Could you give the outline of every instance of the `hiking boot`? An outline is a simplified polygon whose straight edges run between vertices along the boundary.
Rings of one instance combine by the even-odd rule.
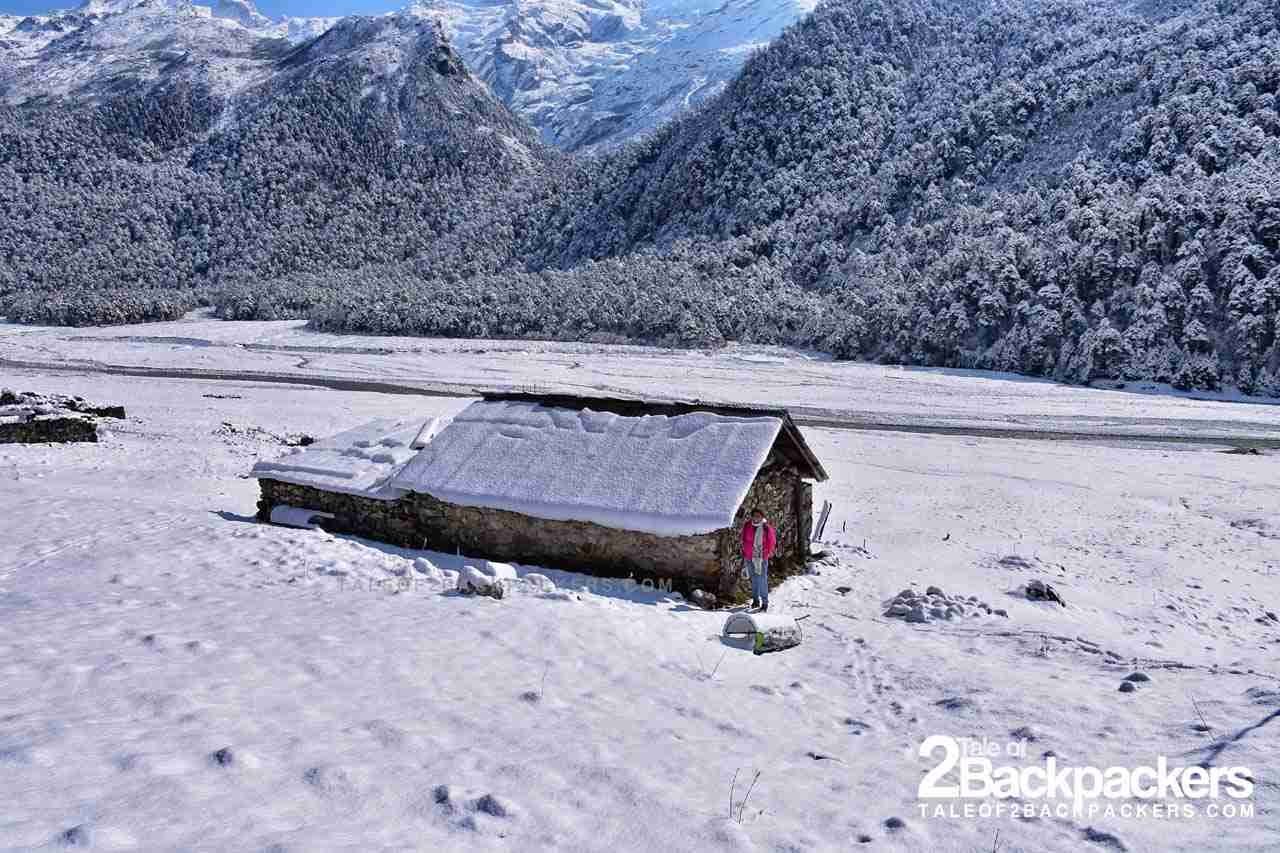
[[[761,603],[759,599],[753,598],[751,605],[751,609],[758,609]]]
[[[762,604],[762,605],[760,609],[761,612],[766,613],[768,612],[768,603],[767,601]]]

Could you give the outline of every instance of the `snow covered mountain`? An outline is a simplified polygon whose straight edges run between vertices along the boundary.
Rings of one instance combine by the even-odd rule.
[[[296,46],[186,3],[122,3],[29,23],[19,41],[62,27],[28,65],[4,65],[9,103],[0,106],[0,298],[18,282],[67,292],[85,286],[95,293],[70,297],[67,304],[130,304],[105,292],[119,284],[184,288],[236,273],[270,278],[284,271],[356,267],[414,255],[490,206],[515,180],[541,169],[555,154],[468,70],[435,21],[406,14],[344,18],[319,36]]]
[[[21,103],[44,97],[67,96],[92,102],[133,89],[147,88],[164,79],[200,77],[219,95],[255,83],[278,56],[263,48],[267,37],[255,27],[271,23],[246,2],[219,0],[217,7],[195,5],[185,0],[91,0],[73,11],[17,20],[7,31],[0,29],[0,45],[4,61],[0,65],[0,93],[9,103]]]
[[[411,7],[412,12],[442,19],[460,53],[495,94],[538,129],[546,141],[566,150],[608,148],[635,137],[722,90],[754,49],[764,46],[816,5],[813,0],[468,0],[429,0]]]
[[[566,150],[609,148],[643,133],[720,91],[754,49],[765,45],[814,6],[813,0],[429,0],[407,8],[408,15],[441,21],[466,63],[495,95],[534,126],[545,141]],[[267,18],[248,0],[89,0],[74,10],[33,17],[0,16],[0,97],[13,104],[49,95],[96,99],[134,85],[152,83],[175,73],[200,76],[219,94],[259,82],[271,60],[278,59],[286,46],[262,44],[271,39],[300,45],[328,31],[340,17]]]
[[[66,96],[93,101],[172,78],[197,79],[208,84],[215,94],[227,94],[257,83],[270,72],[271,63],[289,51],[290,43],[312,39],[331,27],[339,18],[285,19],[274,21],[261,14],[249,0],[213,0],[209,5],[183,0],[88,0],[76,9],[42,16],[0,16],[0,99],[17,104],[44,97]]]

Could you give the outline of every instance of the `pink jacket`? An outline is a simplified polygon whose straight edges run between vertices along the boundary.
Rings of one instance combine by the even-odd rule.
[[[744,559],[750,560],[754,558],[754,528],[749,520],[742,529],[742,547]],[[772,558],[776,545],[776,529],[766,521],[763,540],[763,557],[766,561]]]

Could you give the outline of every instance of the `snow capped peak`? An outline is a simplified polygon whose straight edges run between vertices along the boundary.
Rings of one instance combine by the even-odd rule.
[[[185,0],[88,0],[74,11],[54,13],[41,19],[25,18],[0,40],[0,87],[8,100],[19,103],[34,97],[67,96],[90,101],[120,90],[122,85],[143,88],[173,77],[196,78],[218,93],[233,91],[256,80],[269,63],[272,51],[261,46],[264,39],[278,37],[261,28],[275,26],[247,0],[211,0],[212,5],[201,5]]]
[[[453,49],[439,21],[429,18],[400,13],[376,16],[351,16],[338,21],[320,36],[300,44],[280,65],[291,69],[308,67],[304,74],[319,73],[331,62],[338,61],[347,67],[357,66],[370,76],[366,95],[380,87],[397,85],[408,75],[429,65],[440,76],[470,77],[464,62]],[[492,96],[480,85],[475,88],[492,102]]]
[[[424,42],[419,47],[430,48],[447,43],[447,38],[438,21],[399,13],[377,16],[352,16],[340,19],[317,38],[302,47],[301,51],[309,60],[327,54],[344,53],[375,44],[390,45],[406,48],[417,42]]]
[[[318,37],[340,21],[342,17],[283,17],[276,28],[279,35],[291,42],[298,43]]]
[[[86,0],[73,11],[77,15],[104,17],[137,11],[149,15],[171,13],[190,14],[232,21],[248,29],[262,29],[274,27],[272,20],[260,13],[251,0],[210,0],[206,2],[194,2],[190,0]]]
[[[428,38],[451,49],[447,64],[465,65],[499,99],[539,130],[544,140],[566,150],[609,148],[646,131],[719,92],[755,48],[764,45],[813,8],[814,0],[410,0],[401,11],[376,16],[268,18],[249,0],[85,0],[77,8],[36,18],[0,17],[0,91],[17,103],[41,95],[93,96],[128,77],[150,81],[179,49],[218,67],[224,83],[236,87],[257,60],[274,54],[275,48],[251,48],[255,39],[282,39],[301,46],[311,58],[377,42],[394,48],[366,51],[365,63],[376,63],[383,52],[394,70],[409,43]]]
[[[98,15],[102,16],[121,13],[139,6],[168,5],[164,0],[85,0],[81,5],[75,8],[75,12],[84,15]]]
[[[302,46],[289,62],[294,66],[313,59],[357,53],[362,66],[392,76],[409,55],[446,49],[432,60],[440,69],[463,71],[463,63],[447,46],[448,41],[437,19],[407,13],[341,18],[289,18],[274,21],[260,13],[251,0],[87,0],[73,11],[56,12],[43,18],[0,18],[0,90],[7,101],[22,103],[32,98],[65,96],[90,101],[119,91],[122,85],[144,89],[177,76],[199,82],[220,95],[231,94],[269,78],[288,49],[267,40],[286,40]]]
[[[233,20],[249,29],[262,29],[272,26],[272,21],[260,13],[250,0],[214,0],[208,5],[214,17]]]
[[[689,107],[715,95],[737,73],[753,49],[766,44],[815,6],[812,0],[512,0],[418,0],[406,13],[440,20],[466,62],[500,99],[540,130],[544,140],[569,151],[611,147],[651,129]]]

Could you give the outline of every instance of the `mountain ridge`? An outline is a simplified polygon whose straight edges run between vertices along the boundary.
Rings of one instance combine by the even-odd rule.
[[[433,0],[413,6],[415,13],[440,18],[451,33],[461,53],[496,94],[539,129],[545,141],[570,152],[608,150],[649,132],[687,109],[715,96],[738,70],[751,51],[764,46],[814,7],[812,0],[610,0],[537,0],[533,2],[493,4],[482,0]]]
[[[604,150],[633,139],[719,91],[753,49],[762,46],[813,7],[812,0],[649,0],[499,0],[416,0],[391,16],[439,20],[468,65],[500,99],[539,130],[545,142],[567,150]],[[297,45],[320,36],[343,19],[339,17],[264,17],[249,0],[88,0],[76,9],[23,18],[0,16],[0,58],[26,72],[0,73],[0,91],[13,103],[33,97],[95,97],[93,69],[86,67],[81,50],[97,48],[100,62],[124,63],[111,52],[136,52],[155,41],[145,22],[180,17],[192,31],[176,34],[177,47],[210,58],[227,49],[243,51],[248,38],[283,39]]]

